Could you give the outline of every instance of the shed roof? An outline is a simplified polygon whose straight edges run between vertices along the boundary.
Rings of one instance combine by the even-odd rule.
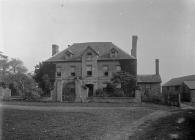
[[[184,81],[184,83],[187,87],[188,86],[189,89],[195,89],[195,81]]]
[[[124,51],[122,50],[111,42],[88,42],[84,43],[75,43],[66,49],[62,51],[51,57],[47,60],[45,62],[65,61],[66,61],[64,56],[66,51],[70,50],[73,54],[73,57],[67,60],[67,61],[71,60],[72,61],[77,60],[81,60],[82,53],[86,50],[87,47],[89,47],[93,49],[93,50],[99,54],[98,60],[102,60],[113,59],[112,57],[111,59],[109,54],[111,49],[113,48],[117,50],[118,52],[118,57],[115,59],[136,59],[136,58],[130,55]]]
[[[161,79],[160,75],[153,74],[149,74],[147,75],[138,75],[137,78],[137,82],[140,83],[161,83]]]
[[[177,77],[179,78],[174,78],[165,83],[163,86],[172,86],[183,85],[181,84],[185,81],[195,81],[195,75],[187,75],[189,76]]]

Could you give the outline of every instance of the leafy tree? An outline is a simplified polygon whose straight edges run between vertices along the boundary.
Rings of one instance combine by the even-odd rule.
[[[0,52],[0,76],[5,75],[8,71],[9,69],[8,56],[2,54],[4,53]]]
[[[9,62],[10,71],[14,73],[26,73],[27,72],[27,68],[23,65],[23,62],[19,59],[12,58]]]
[[[132,75],[127,72],[121,71],[122,72],[113,73],[113,76],[111,80],[111,85],[113,86],[109,86],[115,88],[115,90],[117,86],[120,85],[121,85],[121,87],[124,92],[125,96],[131,97],[134,96],[134,92],[136,85],[136,77]]]
[[[35,66],[34,76],[33,77],[38,84],[38,86],[42,89],[44,93],[43,96],[49,96],[50,94],[50,92],[53,88],[53,86],[55,78],[55,66],[54,64],[50,64],[42,62]]]

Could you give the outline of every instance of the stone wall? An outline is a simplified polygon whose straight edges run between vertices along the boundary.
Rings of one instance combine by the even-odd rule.
[[[0,87],[0,99],[7,100],[9,100],[11,96],[11,90],[8,88],[4,88]]]
[[[143,101],[162,100],[161,85],[160,83],[138,83],[138,86],[140,86],[142,93],[142,99]]]
[[[135,98],[127,97],[91,97],[93,98],[89,98],[89,101],[93,102],[106,103],[137,103],[137,100]]]

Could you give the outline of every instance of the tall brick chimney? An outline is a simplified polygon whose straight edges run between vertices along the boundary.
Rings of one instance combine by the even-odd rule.
[[[59,52],[59,46],[55,44],[52,44],[52,56]]]
[[[131,55],[135,57],[136,59],[137,57],[137,44],[138,36],[134,35],[132,37],[132,44]]]
[[[159,75],[159,59],[156,59],[155,62],[156,75]]]

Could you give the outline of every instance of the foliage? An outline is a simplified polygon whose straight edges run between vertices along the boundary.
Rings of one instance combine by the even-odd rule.
[[[27,68],[23,65],[23,62],[19,59],[12,58],[9,62],[10,71],[13,73],[26,73],[27,72]]]
[[[121,84],[121,87],[124,92],[124,96],[130,97],[134,97],[135,95],[134,91],[136,87],[136,77],[132,75],[127,72],[126,72],[120,71],[122,72],[113,73],[113,77],[112,77],[111,81],[116,87],[119,84]]]
[[[117,88],[117,85],[119,84],[113,83],[108,83],[106,89],[107,96],[112,97],[124,97],[125,95],[123,89],[119,88]]]
[[[9,87],[11,90],[11,95],[14,96],[21,96],[25,99],[31,99],[39,97],[39,93],[40,95],[42,91],[39,89],[36,83],[30,74],[26,74],[27,70],[27,69],[23,64],[23,62],[19,59],[12,58],[9,60],[7,56],[3,55],[1,51],[0,54],[0,81],[2,86],[5,87]]]
[[[2,52],[0,52],[0,76],[7,74],[5,73],[8,72],[9,67],[8,58],[7,56],[2,54]]]
[[[2,52],[0,52],[0,75],[1,77],[5,75],[8,75],[10,73],[16,73],[14,74],[19,73],[25,73],[27,72],[27,68],[23,65],[23,61],[22,61],[19,59],[11,58],[11,60],[8,59],[8,56],[2,54]]]
[[[11,90],[12,96],[15,95],[19,95],[23,97],[25,98],[23,99],[31,99],[36,96],[40,96],[38,95],[41,94],[41,90],[39,89],[38,88],[37,84],[35,82],[32,77],[29,76],[25,74],[19,73],[15,74],[10,74],[4,77],[3,81],[4,81],[6,85],[9,85],[9,87]]]
[[[107,96],[112,97],[124,97],[122,96],[130,97],[134,96],[134,92],[132,92],[136,89],[133,89],[137,86],[135,86],[136,80],[136,78],[130,74],[126,72],[116,72],[118,73],[113,73],[113,75],[111,79],[111,82],[107,84],[107,86],[105,90],[106,90]]]
[[[104,90],[100,88],[96,90],[96,96],[101,97],[105,96],[105,92],[103,91]]]
[[[38,85],[43,91],[43,95],[41,96],[48,96],[50,95],[50,91],[52,90],[54,86],[55,74],[55,65],[53,64],[44,63],[42,62],[35,66],[34,76],[33,77],[38,84]]]

